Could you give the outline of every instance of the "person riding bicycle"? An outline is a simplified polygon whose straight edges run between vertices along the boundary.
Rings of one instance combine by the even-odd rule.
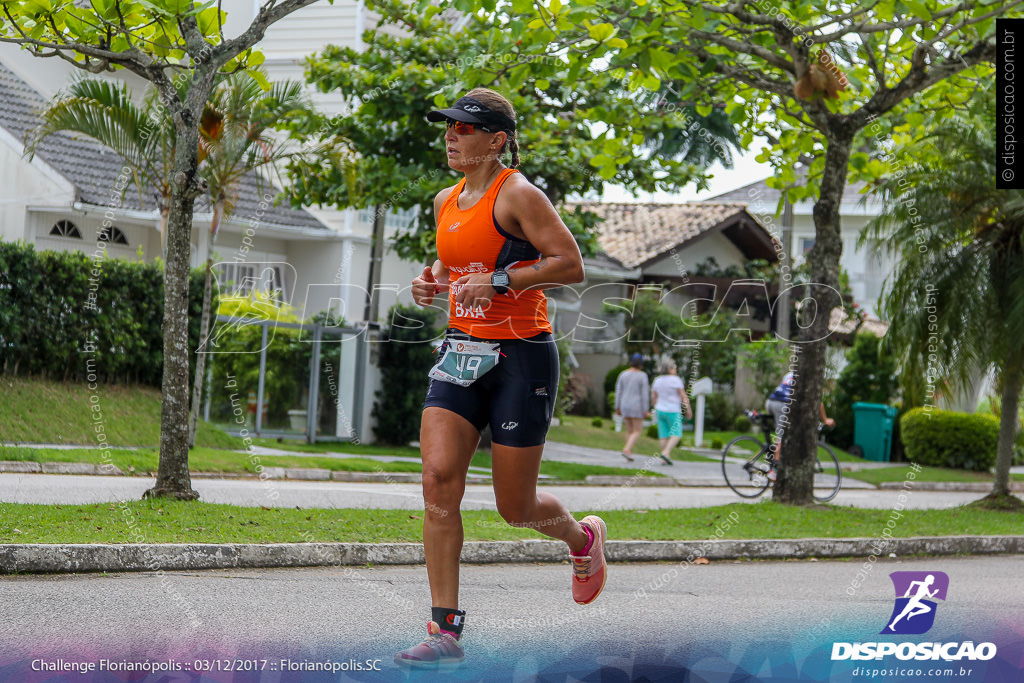
[[[789,421],[788,415],[795,385],[795,373],[788,371],[777,388],[766,398],[765,409],[774,419],[776,432],[774,458],[770,460],[772,468],[768,475],[774,482],[776,468],[781,465],[781,446],[782,436]],[[829,428],[835,425],[834,420],[826,415],[824,404],[820,402],[819,407],[820,421]]]

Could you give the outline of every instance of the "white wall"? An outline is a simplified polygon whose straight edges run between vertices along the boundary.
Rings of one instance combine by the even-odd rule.
[[[4,129],[0,129],[0,239],[8,241],[22,240],[31,241],[31,232],[27,224],[27,207],[35,205],[69,205],[73,198],[73,187],[55,174],[44,172],[41,162],[30,164],[22,155],[20,141],[15,141]]]
[[[867,245],[860,248],[857,244],[860,233],[873,216],[857,214],[841,218],[843,250],[839,263],[849,275],[854,301],[864,308],[872,317],[879,317],[877,310],[878,301],[885,280],[892,272],[895,261],[891,256],[879,253]],[[795,215],[794,219],[792,251],[794,263],[804,262],[803,240],[813,240],[815,231],[812,217],[808,215]]]
[[[722,269],[733,265],[742,266],[747,260],[742,251],[732,242],[720,232],[716,232],[685,247],[643,268],[644,275],[648,277],[663,276],[677,278],[692,274],[697,265],[712,257]]]

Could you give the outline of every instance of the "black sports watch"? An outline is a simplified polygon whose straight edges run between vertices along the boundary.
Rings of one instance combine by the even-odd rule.
[[[507,294],[509,290],[510,278],[508,272],[503,269],[496,269],[491,276],[491,285],[497,294],[502,295]]]

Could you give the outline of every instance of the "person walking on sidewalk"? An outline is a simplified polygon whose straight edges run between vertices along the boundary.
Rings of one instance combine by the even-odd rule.
[[[423,540],[432,605],[426,641],[395,654],[395,662],[405,668],[436,668],[456,665],[465,659],[461,638],[467,615],[459,604],[459,574],[464,531],[460,511],[469,465],[479,443],[481,430],[489,424],[492,434],[492,478],[498,512],[510,525],[533,528],[568,545],[572,570],[571,595],[578,604],[592,603],[602,591],[607,577],[603,550],[608,531],[602,519],[592,515],[577,521],[553,494],[537,491],[540,462],[557,394],[559,363],[543,290],[582,281],[584,270],[576,241],[544,193],[515,170],[519,160],[514,108],[506,98],[491,89],[475,88],[449,108],[428,112],[428,121],[446,123],[444,139],[449,166],[465,175],[457,184],[439,192],[434,201],[438,259],[411,282],[415,303],[429,307],[438,293],[447,292],[449,327],[434,366],[422,413],[420,438],[425,506]],[[511,169],[501,162],[506,151],[511,151]]]
[[[650,411],[649,394],[649,380],[647,374],[642,370],[643,356],[637,352],[631,357],[630,366],[617,377],[615,393],[615,414],[622,416],[626,429],[625,443],[622,452],[623,457],[628,461],[633,462],[633,448],[641,434],[643,419],[648,416]]]
[[[660,368],[661,374],[653,381],[651,389],[651,401],[654,405],[657,421],[661,449],[660,456],[666,465],[672,465],[671,452],[682,437],[682,418],[681,411],[685,409],[686,419],[692,418],[692,412],[683,381],[677,375],[677,367],[674,360],[668,359],[662,362]]]

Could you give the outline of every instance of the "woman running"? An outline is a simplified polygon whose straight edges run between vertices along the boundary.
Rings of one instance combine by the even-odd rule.
[[[559,361],[542,289],[580,282],[585,274],[578,245],[546,196],[513,168],[519,164],[515,112],[510,102],[495,91],[477,87],[449,108],[428,112],[429,122],[446,122],[445,142],[449,167],[464,174],[463,179],[434,198],[438,260],[413,281],[413,297],[418,306],[430,306],[437,293],[448,292],[449,328],[423,405],[420,440],[423,464],[424,547],[432,604],[427,640],[394,656],[400,666],[431,668],[457,664],[465,659],[461,638],[466,614],[459,606],[459,573],[464,534],[460,510],[469,465],[479,443],[481,430],[489,424],[492,435],[492,477],[498,513],[511,525],[532,528],[568,544],[573,572],[571,592],[576,603],[589,604],[602,592],[606,577],[603,549],[607,533],[605,522],[595,515],[577,521],[554,495],[537,491],[539,467],[557,392]],[[511,152],[511,169],[500,161],[507,150]]]

